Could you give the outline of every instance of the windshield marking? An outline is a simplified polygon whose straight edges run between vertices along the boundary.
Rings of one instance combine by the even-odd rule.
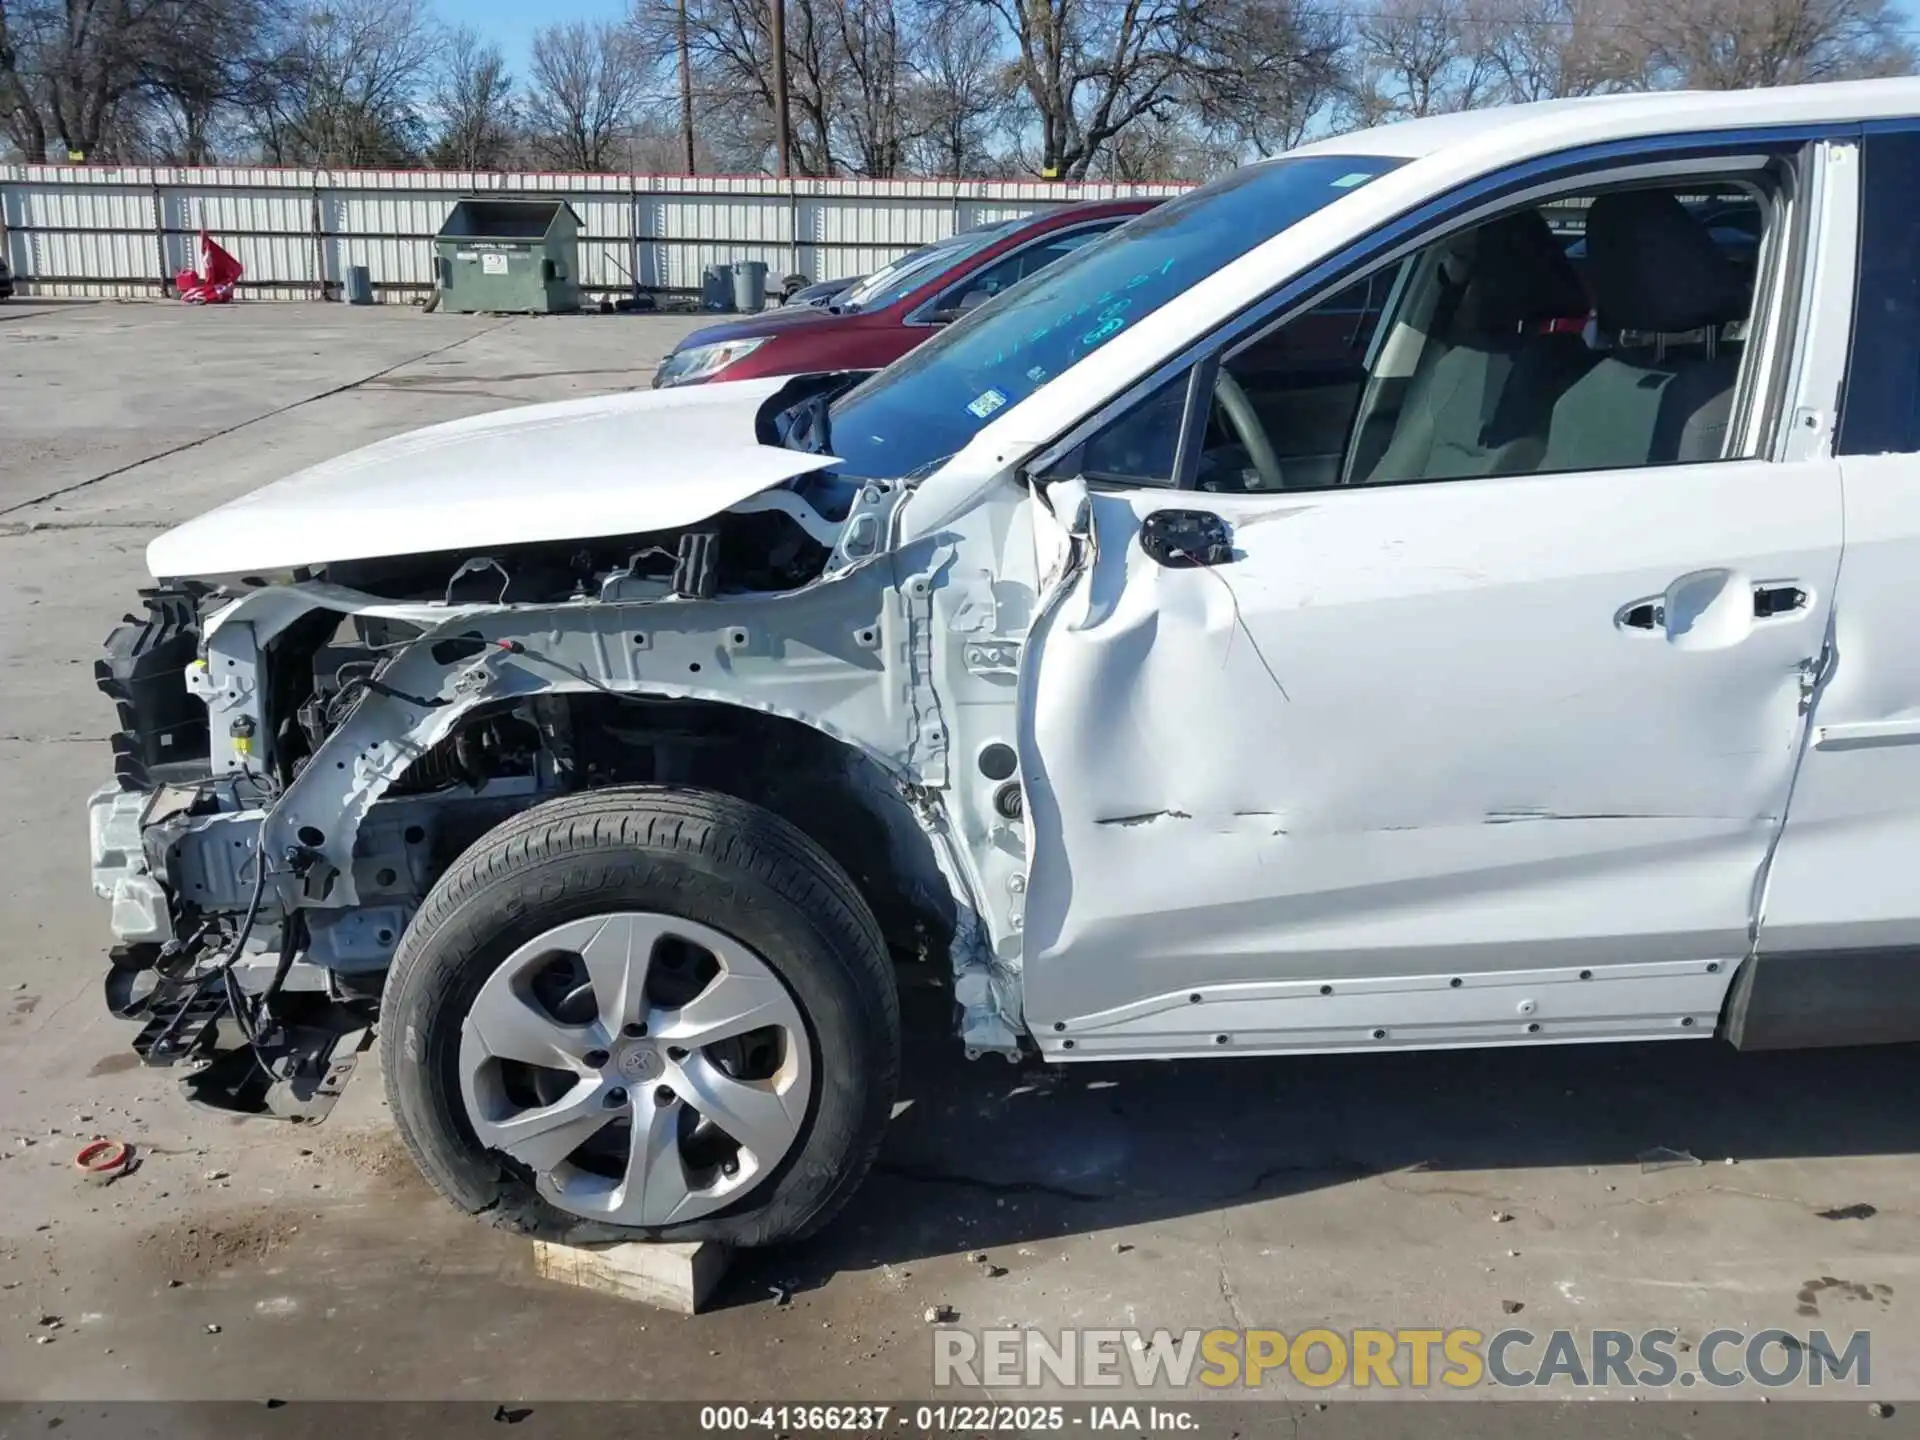
[[[886,479],[918,471],[933,458],[957,453],[998,413],[1019,404],[1113,339],[1306,216],[1341,200],[1361,185],[1404,163],[1393,158],[1349,155],[1288,158],[1250,166],[1138,216],[1017,281],[833,403],[830,419],[835,453],[846,457],[844,474]]]

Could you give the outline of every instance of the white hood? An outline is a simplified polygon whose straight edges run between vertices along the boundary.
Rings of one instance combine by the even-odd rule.
[[[268,572],[340,561],[665,530],[691,525],[794,477],[836,463],[833,458],[762,445],[755,439],[754,420],[764,400],[787,382],[778,378],[620,394],[523,407],[441,424],[388,439],[306,469],[187,522],[150,542],[147,565],[157,579],[208,578]]]

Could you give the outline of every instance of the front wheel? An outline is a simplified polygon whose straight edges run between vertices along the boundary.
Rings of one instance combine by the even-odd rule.
[[[426,1179],[458,1206],[516,1230],[570,1243],[623,1239],[708,1239],[753,1246],[799,1237],[827,1221],[862,1179],[879,1145],[896,1090],[900,1046],[897,997],[878,925],[845,872],[798,829],[759,807],[717,794],[651,786],[599,791],[534,807],[481,838],[436,884],[401,942],[382,999],[382,1057],[392,1112]]]

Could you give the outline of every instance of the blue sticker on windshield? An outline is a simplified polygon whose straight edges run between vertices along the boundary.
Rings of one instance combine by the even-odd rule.
[[[967,409],[977,418],[983,419],[1007,403],[1007,396],[998,389],[989,389],[967,405]]]
[[[1331,182],[1333,188],[1352,188],[1364,183],[1374,177],[1366,172],[1354,172],[1345,175]]]

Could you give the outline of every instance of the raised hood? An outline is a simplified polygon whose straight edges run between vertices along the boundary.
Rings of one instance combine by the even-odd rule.
[[[293,474],[155,538],[146,550],[149,570],[160,579],[230,577],[345,561],[664,530],[691,525],[792,478],[837,462],[833,458],[762,445],[755,439],[756,412],[786,380],[774,378],[654,391],[642,391],[523,407],[441,424],[390,438]]]

